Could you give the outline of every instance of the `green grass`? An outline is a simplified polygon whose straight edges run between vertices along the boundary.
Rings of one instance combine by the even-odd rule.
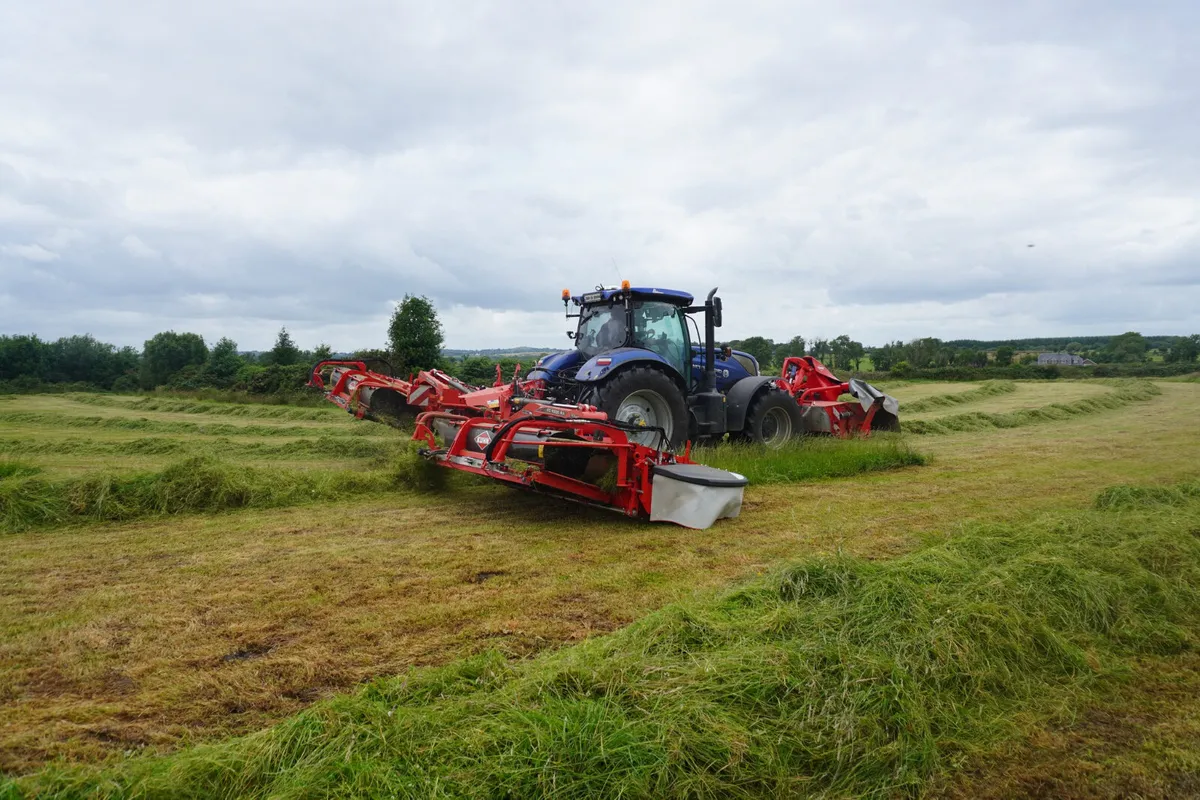
[[[54,428],[91,428],[141,431],[164,434],[190,434],[220,436],[278,436],[297,437],[312,436],[323,432],[321,428],[312,426],[256,425],[235,425],[217,422],[211,423],[199,423],[116,416],[77,416],[46,412],[21,411],[0,413],[0,424],[19,426],[36,426]],[[397,433],[382,425],[362,423],[363,424],[338,427],[338,432],[348,435],[373,437],[390,436],[397,438]]]
[[[80,404],[126,409],[132,411],[155,411],[167,413],[199,414],[264,419],[295,420],[327,420],[332,417],[345,416],[345,412],[330,404],[316,408],[302,408],[285,406],[226,403],[202,400],[171,399],[159,397],[145,397],[131,400],[102,395],[66,395],[67,399]]]
[[[1096,509],[1117,510],[1124,510],[1165,506],[1183,506],[1200,498],[1200,481],[1167,486],[1130,486],[1124,485],[1109,487],[1097,495],[1094,505]]]
[[[843,440],[826,437],[804,437],[794,444],[776,450],[745,444],[725,444],[712,448],[697,448],[692,451],[693,459],[706,465],[746,475],[752,485],[798,482],[849,476],[867,472],[924,464],[926,459],[911,448],[905,440],[896,436],[882,435],[866,439]]]
[[[35,477],[5,480],[0,486],[0,531],[11,532],[75,522],[115,521],[192,512],[214,512],[232,509],[277,507],[321,500],[331,500],[353,494],[387,491],[398,484],[387,472],[335,471],[295,471],[255,469],[203,457],[196,457],[174,463],[160,471],[129,474],[94,473],[58,482]]]
[[[164,436],[153,436],[122,440],[76,437],[59,440],[20,438],[0,438],[0,452],[27,455],[104,455],[122,456],[145,455],[210,455],[226,459],[279,459],[311,456],[353,459],[384,458],[405,448],[406,442],[399,438],[371,438],[347,435],[321,435],[285,442],[242,441],[237,438],[220,437],[193,439]]]
[[[952,394],[936,395],[901,404],[902,413],[919,413],[935,409],[971,403],[999,395],[1012,393],[1016,391],[1016,384],[1011,381],[985,381],[977,388]]]
[[[1135,402],[1145,401],[1160,395],[1162,390],[1152,383],[1143,381],[1124,381],[1115,383],[1112,392],[1067,403],[1059,403],[1032,409],[1025,409],[1004,413],[972,412],[941,417],[929,420],[904,420],[902,410],[901,427],[907,433],[922,435],[945,434],[954,432],[977,431],[1000,428],[1014,428],[1028,425],[1065,420],[1074,417],[1118,409]]]
[[[26,477],[41,472],[41,468],[24,462],[8,460],[0,460],[0,479]]]
[[[525,661],[511,662],[494,653],[372,682],[354,694],[325,701],[269,730],[225,742],[98,768],[53,767],[11,785],[8,793],[55,797],[622,797],[913,796],[970,758],[1062,715],[1095,693],[1107,677],[1124,675],[1136,656],[1179,653],[1195,645],[1200,623],[1200,503],[1190,496],[1186,503],[1054,514],[1006,525],[974,525],[893,560],[874,562],[837,554],[805,558],[741,588],[665,607],[618,633]]]

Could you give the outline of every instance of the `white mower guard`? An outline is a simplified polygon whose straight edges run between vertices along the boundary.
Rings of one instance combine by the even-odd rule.
[[[706,529],[719,519],[738,517],[741,509],[744,489],[749,480],[742,475],[699,464],[671,464],[655,466],[651,481],[652,489],[650,520],[670,522],[693,529]]]

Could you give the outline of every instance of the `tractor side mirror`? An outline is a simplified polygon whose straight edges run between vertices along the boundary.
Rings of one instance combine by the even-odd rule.
[[[576,337],[576,332],[574,331],[568,330],[565,334],[569,337],[567,338],[574,340]]]
[[[722,327],[722,302],[720,297],[713,297],[713,321],[714,327]]]

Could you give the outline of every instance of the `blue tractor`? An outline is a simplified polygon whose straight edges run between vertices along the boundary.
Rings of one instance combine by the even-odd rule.
[[[526,378],[545,382],[547,397],[560,402],[585,403],[596,406],[614,420],[648,429],[636,439],[650,445],[661,436],[676,448],[686,440],[711,441],[727,435],[779,448],[803,429],[798,405],[792,396],[777,386],[777,377],[760,374],[759,364],[751,354],[715,346],[715,329],[721,325],[721,302],[714,287],[703,304],[693,305],[693,296],[683,291],[629,286],[627,281],[618,289],[603,288],[574,297],[564,289],[563,298],[568,318],[578,319],[576,330],[567,333],[575,341],[575,349],[544,356]],[[695,316],[703,315],[704,334],[702,338]],[[572,303],[579,311],[570,314]]]

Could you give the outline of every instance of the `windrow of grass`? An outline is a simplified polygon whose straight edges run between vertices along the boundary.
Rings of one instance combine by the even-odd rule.
[[[405,448],[408,442],[400,438],[369,438],[358,436],[322,436],[283,442],[244,441],[238,438],[221,437],[190,439],[165,436],[142,437],[128,440],[113,440],[79,437],[57,440],[30,438],[0,438],[0,454],[14,454],[20,456],[45,455],[108,455],[119,456],[156,455],[209,455],[226,459],[243,458],[259,459],[290,458],[309,456],[325,458],[384,458]]]
[[[525,661],[511,662],[494,653],[373,682],[353,694],[325,701],[271,729],[233,740],[96,768],[57,766],[10,783],[11,797],[332,797],[475,798],[489,797],[626,798],[805,796],[911,796],[964,762],[1069,712],[1145,654],[1168,655],[1196,646],[1200,623],[1200,501],[1141,507],[1120,513],[1089,510],[1046,516],[1015,525],[974,525],[894,560],[873,562],[838,554],[808,558],[736,590],[668,607],[615,634]]]
[[[167,413],[200,414],[248,418],[288,420],[326,420],[346,413],[334,406],[311,408],[292,407],[279,405],[225,403],[200,400],[195,401],[154,397],[144,397],[129,401],[102,395],[68,395],[66,399],[82,404],[127,409],[133,411],[153,411]]]
[[[971,412],[946,416],[931,420],[909,420],[903,418],[903,406],[901,424],[904,432],[921,435],[931,435],[1002,428],[1012,428],[1041,423],[1066,420],[1071,418],[1121,408],[1132,403],[1148,400],[1161,394],[1161,389],[1152,383],[1144,381],[1124,381],[1115,384],[1111,392],[1066,403],[1059,403],[1033,409],[1025,409],[1004,413]]]
[[[952,394],[940,395],[923,398],[902,404],[903,413],[919,413],[936,409],[977,402],[988,398],[1015,392],[1017,387],[1013,381],[1003,381],[993,380],[984,382],[978,388]]]
[[[90,428],[132,430],[164,434],[189,434],[219,436],[277,436],[302,437],[331,431],[333,426],[329,428],[277,425],[235,425],[223,423],[197,423],[177,421],[155,420],[131,417],[109,417],[66,415],[47,412],[20,411],[0,413],[0,424],[39,426],[46,427]],[[338,434],[357,436],[397,436],[397,432],[385,425],[373,424],[339,426],[335,429]]]
[[[748,444],[731,443],[709,448],[697,448],[692,451],[692,459],[709,466],[738,473],[747,477],[752,485],[760,485],[852,476],[861,473],[924,464],[927,460],[900,436],[883,435],[870,438],[841,440],[827,437],[805,437],[775,451]]]
[[[28,464],[24,462],[9,460],[0,460],[0,480],[9,478],[30,476],[41,472],[41,468],[35,465]]]
[[[34,476],[40,469],[18,462],[0,461],[0,477],[25,477],[0,485],[0,531],[16,531],[84,521],[116,521],[171,514],[283,506],[393,489],[436,490],[446,486],[447,470],[416,455],[420,445],[404,441],[325,437],[278,443],[228,440],[192,441],[162,437],[147,437],[128,441],[73,439],[60,442],[40,442],[23,439],[0,440],[0,453],[13,452],[19,455],[93,453],[135,456],[158,455],[190,455],[158,472],[95,473],[57,482]],[[868,440],[839,441],[815,438],[777,452],[752,446],[730,445],[695,452],[700,461],[746,475],[754,485],[838,477],[926,462],[898,436]],[[362,471],[280,470],[239,466],[226,459],[299,457],[304,455],[370,458],[373,469]]]
[[[96,473],[54,482],[29,473],[0,480],[0,533],[83,522],[120,521],[182,513],[227,511],[232,509],[277,507],[340,499],[352,495],[427,487],[428,481],[415,455],[406,452],[393,463],[392,469],[321,471],[250,468],[207,457],[195,457],[176,462],[159,471],[128,474]]]
[[[1094,507],[1103,510],[1124,510],[1150,508],[1165,506],[1184,506],[1192,502],[1200,501],[1200,481],[1182,483],[1172,486],[1133,486],[1123,485],[1110,487],[1100,492],[1095,499]]]

